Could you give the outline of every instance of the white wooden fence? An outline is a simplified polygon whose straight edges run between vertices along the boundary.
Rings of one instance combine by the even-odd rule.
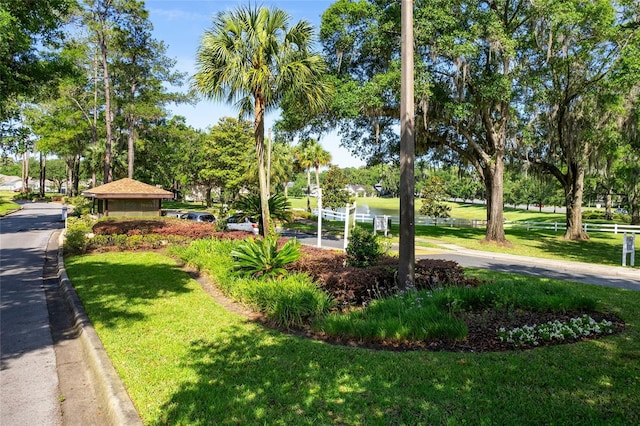
[[[415,225],[438,226],[482,228],[486,226],[487,221],[482,219],[439,218],[433,218],[422,216],[415,216]],[[562,222],[515,221],[504,221],[505,228],[513,228],[531,230],[552,230],[556,232],[564,232],[566,228],[566,224]],[[613,224],[603,223],[583,223],[583,228],[585,232],[611,232],[615,234],[627,232],[636,233],[640,233],[640,226],[636,225]],[[345,221],[345,212],[322,209],[322,219],[340,221]],[[351,214],[351,217],[355,217],[355,222],[373,223],[373,215],[361,213]],[[394,223],[399,223],[399,216],[386,216]],[[317,216],[318,210],[313,208],[312,213]]]
[[[640,226],[636,225],[617,224],[599,223],[583,223],[583,230],[586,232],[611,232],[615,234],[627,232],[635,233],[636,232],[640,233]],[[509,222],[505,222],[505,227],[518,228],[523,228],[529,230],[534,229],[538,229],[559,231],[563,231],[567,228],[565,223],[552,222],[533,222],[515,221]]]

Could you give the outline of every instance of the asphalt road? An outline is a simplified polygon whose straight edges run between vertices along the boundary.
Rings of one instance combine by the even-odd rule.
[[[455,261],[464,267],[486,269],[497,271],[583,283],[640,291],[640,268],[620,267],[575,262],[545,259],[485,252],[465,249],[458,246],[447,244],[442,244],[435,248],[431,247],[420,247],[420,241],[416,241],[416,258],[434,258]],[[303,244],[317,246],[317,236],[303,233],[284,233],[285,236],[296,237]],[[343,249],[344,239],[332,237],[333,238],[323,238],[321,245],[325,248]],[[636,265],[640,265],[640,255],[636,255]]]
[[[57,272],[58,236],[64,224],[61,219],[61,205],[53,203],[26,203],[20,211],[0,219],[0,424],[13,426],[24,425],[93,425],[104,424],[96,398],[69,310],[59,292]]]

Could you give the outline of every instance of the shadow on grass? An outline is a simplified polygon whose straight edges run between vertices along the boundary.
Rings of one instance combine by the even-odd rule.
[[[159,417],[151,420],[150,424],[428,424],[464,423],[479,424],[554,424],[636,423],[640,418],[635,400],[639,384],[634,362],[621,360],[615,343],[588,342],[577,345],[519,352],[480,355],[420,352],[392,353],[341,347],[281,335],[277,333],[233,326],[221,331],[216,340],[195,340],[182,360],[197,378],[186,382],[157,410]]]
[[[191,279],[181,268],[174,264],[151,264],[144,262],[145,256],[142,263],[128,263],[111,260],[107,261],[87,261],[80,258],[66,260],[66,269],[72,282],[78,293],[89,316],[94,323],[99,323],[107,327],[114,327],[120,322],[144,320],[144,315],[136,308],[141,305],[149,305],[157,299],[170,297],[175,294],[190,292],[193,290],[186,287]],[[126,253],[120,253],[121,259],[126,259]]]
[[[549,230],[506,229],[505,234],[508,241],[517,244],[513,249],[504,248],[505,252],[515,254],[530,254],[525,252],[530,248],[534,248],[540,252],[546,253],[551,257],[596,264],[616,265],[620,264],[622,250],[621,237],[613,237],[611,233],[601,236],[597,233],[593,233],[590,240],[580,241],[563,240],[563,233]],[[417,226],[415,233],[416,237],[441,239],[451,238],[481,242],[485,236],[485,229],[479,228],[459,228],[443,226]],[[397,233],[398,229],[394,226],[392,232]],[[518,250],[518,246],[522,246],[522,250]],[[472,247],[476,249],[483,249],[480,247]],[[620,245],[616,240],[620,238]]]
[[[537,247],[544,252],[559,258],[589,263],[599,264],[620,265],[622,250],[622,245],[617,246],[611,238],[611,234],[606,234],[603,238],[599,238],[597,234],[593,234],[591,239],[582,241],[575,241],[563,239],[563,233],[554,233],[550,231],[533,232],[524,230],[509,230],[508,235],[513,235],[523,240],[536,238],[534,239],[538,242]]]

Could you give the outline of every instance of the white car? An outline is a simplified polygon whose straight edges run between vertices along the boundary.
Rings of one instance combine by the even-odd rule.
[[[241,215],[235,215],[226,219],[227,225],[227,230],[238,230],[242,231],[251,232],[257,235],[259,232],[259,227],[258,223],[253,220],[253,218],[248,218]]]

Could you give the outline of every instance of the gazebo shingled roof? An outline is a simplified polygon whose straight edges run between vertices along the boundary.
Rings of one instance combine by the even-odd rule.
[[[128,178],[124,178],[119,180],[104,184],[82,192],[85,197],[92,197],[98,199],[160,199],[165,198],[169,199],[174,197],[174,193]]]

